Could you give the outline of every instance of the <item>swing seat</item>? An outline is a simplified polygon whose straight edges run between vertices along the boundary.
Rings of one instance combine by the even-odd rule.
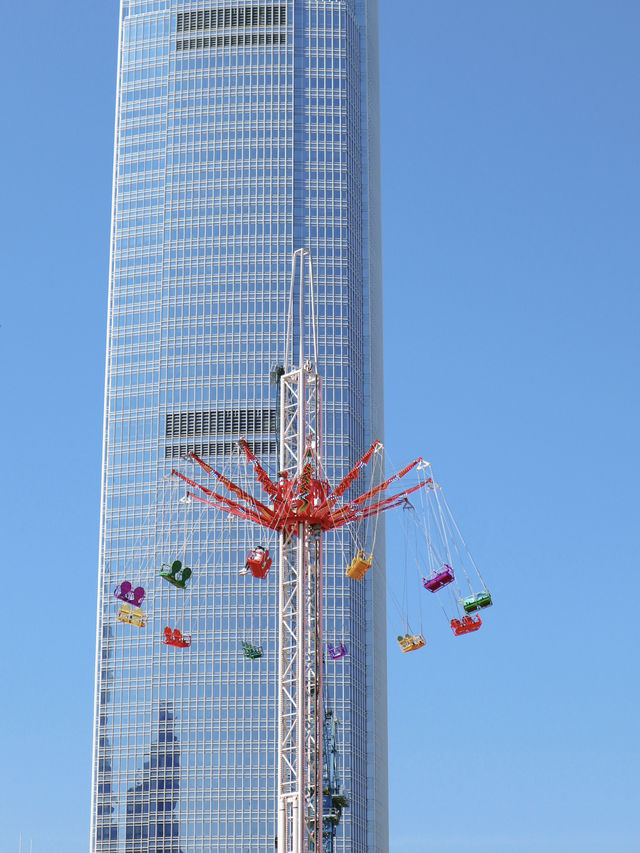
[[[132,604],[127,602],[122,604],[117,614],[117,620],[120,622],[133,625],[137,627],[145,627],[147,622],[147,617],[144,613],[141,608],[132,606]]]
[[[328,651],[329,655],[332,660],[337,660],[347,655],[347,650],[346,646],[342,643],[338,643],[335,647],[331,644],[328,644]]]
[[[329,820],[333,826],[338,826],[341,818],[342,809],[345,808],[348,803],[347,798],[343,795],[333,795],[323,793],[323,819]],[[345,805],[341,804],[346,801]]]
[[[423,635],[413,635],[407,634],[403,637],[398,635],[398,643],[403,653],[405,653],[419,649],[425,646],[426,642]]]
[[[191,636],[183,635],[178,628],[172,629],[168,626],[164,628],[163,644],[179,648],[185,648],[191,646]]]
[[[480,616],[476,615],[475,617],[471,616],[465,616],[461,619],[452,619],[450,625],[455,636],[459,636],[477,631],[481,627],[482,623]]]
[[[134,607],[139,607],[145,596],[145,591],[143,587],[137,587],[132,590],[132,585],[129,581],[125,581],[116,587],[114,594],[115,597],[124,602],[130,603],[134,605]]]
[[[493,605],[491,594],[486,590],[481,592],[467,597],[461,600],[462,606],[466,613],[471,613],[479,609]]]
[[[162,567],[165,571],[160,570],[159,575],[176,587],[183,590],[186,589],[187,583],[192,573],[191,568],[187,567],[182,568],[182,562],[176,559],[171,565],[162,563]]]
[[[367,554],[364,549],[360,549],[350,564],[346,571],[347,577],[357,580],[362,579],[371,567],[373,560],[373,554]]]
[[[248,552],[245,568],[249,570],[254,578],[264,579],[268,573],[272,565],[272,559],[269,555],[269,551],[260,546]]]
[[[242,647],[243,653],[245,657],[252,660],[257,659],[263,656],[263,650],[261,646],[256,646],[250,643],[242,642]]]
[[[428,579],[423,577],[423,584],[425,589],[432,592],[435,592],[450,583],[454,580],[454,573],[452,567],[447,564],[445,564],[442,571],[433,575]]]

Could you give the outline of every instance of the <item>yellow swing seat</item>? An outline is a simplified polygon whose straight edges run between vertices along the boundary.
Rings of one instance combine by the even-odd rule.
[[[407,634],[403,637],[398,635],[398,643],[403,653],[413,651],[421,648],[425,646],[426,642],[423,635],[413,635]]]
[[[367,552],[363,549],[359,549],[346,571],[347,577],[357,580],[359,580],[363,578],[372,565],[373,559],[373,554]]]
[[[137,627],[145,627],[147,623],[147,617],[140,607],[135,607],[128,603],[123,603],[117,614],[117,620],[120,622],[133,625]]]

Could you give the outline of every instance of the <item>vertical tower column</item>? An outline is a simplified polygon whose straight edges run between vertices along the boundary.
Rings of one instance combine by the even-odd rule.
[[[278,853],[321,853],[322,845],[322,548],[321,533],[305,522],[294,521],[282,531],[279,565],[278,755]],[[280,488],[287,489],[294,478],[304,478],[306,469],[315,478],[320,459],[320,377],[308,361],[303,367],[283,375],[281,379],[281,429]],[[313,492],[293,497],[298,500],[313,500]]]

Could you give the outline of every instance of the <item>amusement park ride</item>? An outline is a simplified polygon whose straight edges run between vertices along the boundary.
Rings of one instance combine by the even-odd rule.
[[[322,382],[319,370],[313,267],[310,252],[303,248],[294,252],[290,285],[284,369],[279,369],[279,474],[273,480],[243,438],[238,443],[264,494],[261,500],[246,491],[192,452],[187,457],[210,478],[207,486],[175,469],[170,473],[188,486],[187,497],[278,534],[278,710],[277,853],[332,853],[340,815],[347,802],[337,780],[336,719],[331,711],[324,712],[322,681],[324,643],[322,618],[323,536],[330,531],[365,521],[393,508],[414,509],[408,498],[414,493],[436,498],[431,522],[423,528],[430,571],[422,583],[431,594],[454,585],[457,616],[448,621],[455,636],[477,631],[482,623],[477,611],[493,604],[483,580],[481,589],[463,598],[456,584],[454,565],[470,559],[459,530],[430,473],[430,466],[419,457],[391,476],[350,497],[344,497],[371,461],[383,448],[377,439],[340,482],[333,487],[324,476],[322,460]],[[124,580],[114,593],[122,602],[117,619],[143,628],[147,620],[140,607],[145,590]],[[273,562],[269,551],[263,545],[250,549],[242,573],[266,581]],[[360,547],[346,570],[347,577],[360,582],[373,565],[373,552]],[[171,565],[163,565],[159,576],[180,589],[185,589],[193,571],[175,559]],[[165,627],[162,643],[178,648],[189,648],[192,639],[175,628]],[[424,635],[408,632],[398,637],[399,648],[405,653],[425,647]],[[387,497],[386,490],[412,472],[420,474],[417,482]],[[294,296],[297,274],[298,286],[298,359],[294,365]],[[348,653],[343,642],[327,646],[330,660],[338,660]],[[262,647],[243,642],[243,655],[252,660],[262,657]],[[306,323],[310,329],[309,342],[305,336],[305,304],[309,310]],[[308,282],[308,299],[305,303],[305,277]]]

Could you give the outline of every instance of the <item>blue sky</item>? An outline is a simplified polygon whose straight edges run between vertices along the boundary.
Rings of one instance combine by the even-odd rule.
[[[640,7],[634,2],[496,2],[381,2],[381,58],[385,295],[386,446],[396,461],[422,455],[431,460],[496,601],[479,633],[454,640],[435,608],[424,607],[427,649],[401,656],[389,631],[391,853],[498,853],[596,853],[638,847],[638,648],[635,607],[638,452],[639,200],[638,33]],[[0,295],[1,494],[0,517],[5,566],[0,718],[5,733],[0,788],[0,852],[17,850],[18,834],[34,841],[34,853],[87,851],[95,627],[95,596],[117,17],[116,3],[35,3],[5,9],[3,116],[2,288]],[[390,584],[399,582],[402,542],[392,522],[389,539]]]

